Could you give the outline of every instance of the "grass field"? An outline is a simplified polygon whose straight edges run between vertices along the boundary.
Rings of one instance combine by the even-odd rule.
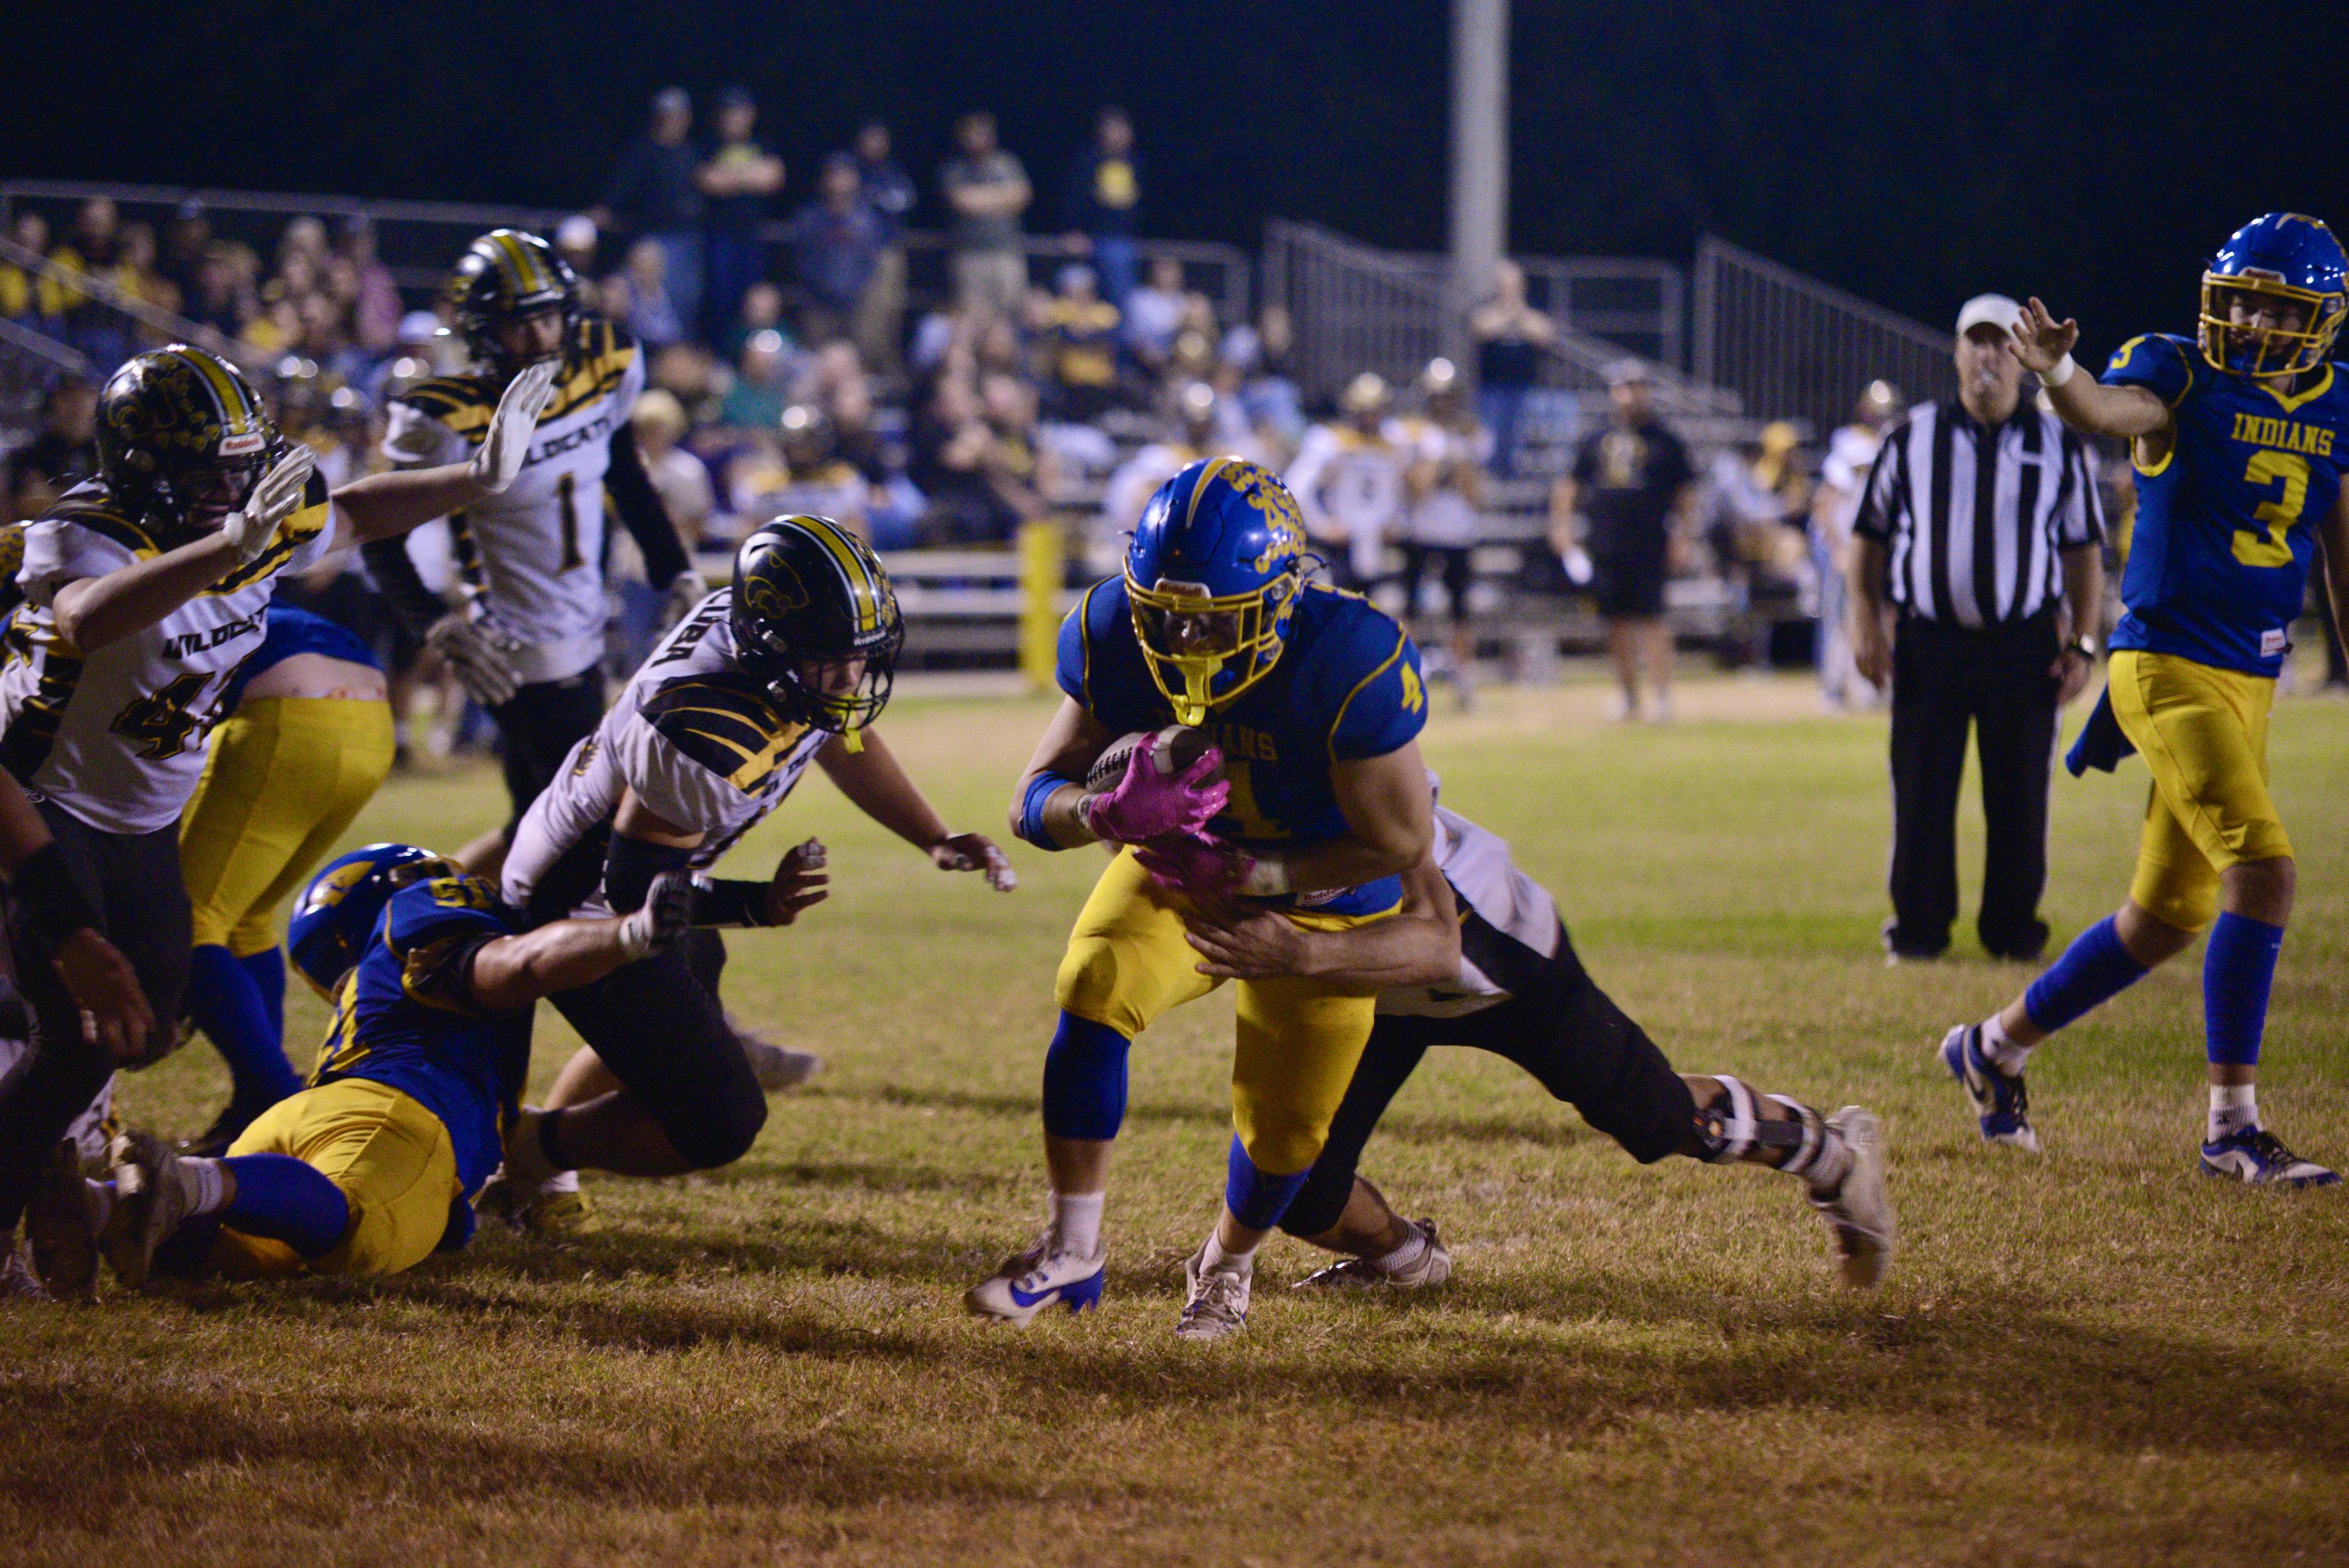
[[[1425,744],[1450,803],[1505,834],[1558,899],[1594,972],[1685,1069],[1730,1070],[1826,1106],[1860,1100],[1885,1117],[1905,1248],[1882,1292],[1846,1293],[1793,1182],[1749,1169],[1635,1165],[1503,1063],[1440,1051],[1402,1096],[1364,1166],[1409,1212],[1439,1216],[1458,1258],[1454,1282],[1423,1300],[1302,1301],[1283,1289],[1317,1260],[1285,1240],[1267,1246],[1249,1334],[1211,1348],[1173,1340],[1182,1260],[1212,1216],[1223,1179],[1229,1003],[1216,998],[1169,1021],[1141,1043],[1110,1213],[1111,1293],[1101,1314],[1009,1332],[963,1316],[957,1293],[1029,1236],[1042,1209],[1034,1100],[1061,938],[1098,859],[1014,850],[1025,886],[1009,898],[939,873],[853,815],[820,780],[741,852],[757,864],[811,829],[832,845],[838,894],[801,929],[735,939],[730,1004],[831,1064],[732,1169],[675,1182],[595,1181],[612,1232],[561,1251],[496,1232],[393,1282],[209,1287],[192,1299],[0,1308],[0,1558],[14,1564],[731,1563],[2339,1563],[2349,1550],[2349,1199],[2227,1189],[2193,1172],[2202,1107],[2198,950],[2075,1028],[2032,1066],[2044,1158],[1988,1153],[1928,1051],[1949,1023],[1982,1016],[2027,975],[1978,953],[1888,971],[1875,950],[1887,818],[1882,720],[1812,718],[1799,685],[1723,681],[1688,689],[1677,727],[1605,728],[1593,687],[1495,694],[1475,718],[1438,716]],[[2349,1158],[2349,708],[2283,702],[2271,742],[2276,790],[2300,853],[2302,898],[2271,1012],[2263,1109],[2305,1154]],[[885,729],[951,818],[990,830],[1046,709],[1033,702],[905,702]],[[2113,907],[2126,886],[2145,773],[2057,784],[2050,912],[2062,939]],[[490,773],[392,783],[353,836],[456,844],[502,811]],[[225,1082],[201,1044],[125,1088],[132,1114],[178,1132],[202,1126]],[[569,1032],[542,1009],[539,1077],[568,1054]],[[324,1013],[304,997],[293,1033],[306,1043]]]

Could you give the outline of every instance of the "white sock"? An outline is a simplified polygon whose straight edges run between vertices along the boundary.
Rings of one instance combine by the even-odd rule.
[[[209,1158],[183,1157],[175,1162],[175,1172],[189,1198],[189,1213],[192,1216],[216,1212],[227,1206],[228,1176],[223,1160]]]
[[[1051,1194],[1050,1232],[1054,1248],[1071,1256],[1092,1258],[1100,1251],[1100,1233],[1105,1201],[1105,1192],[1066,1194]]]
[[[1407,1224],[1409,1234],[1404,1241],[1390,1251],[1367,1260],[1371,1266],[1384,1273],[1396,1273],[1413,1265],[1426,1252],[1427,1241],[1424,1232],[1415,1224]]]
[[[2240,1132],[2256,1128],[2261,1125],[2255,1101],[2255,1084],[2228,1085],[2213,1085],[2209,1087],[2209,1099],[2207,1124],[2207,1141],[2214,1142]]]
[[[577,1193],[581,1189],[580,1173],[575,1170],[556,1171],[535,1185],[534,1190],[541,1194]]]
[[[84,1189],[85,1206],[90,1231],[93,1235],[103,1232],[110,1220],[115,1206],[117,1195],[113,1181],[85,1179]]]
[[[1203,1251],[1200,1270],[1201,1273],[1222,1272],[1245,1276],[1251,1272],[1257,1248],[1252,1246],[1244,1251],[1227,1251],[1220,1242],[1219,1232],[1212,1231]]]
[[[2033,1048],[2016,1044],[2008,1037],[2002,1023],[2002,1014],[1992,1014],[1981,1027],[1981,1052],[2000,1071],[2005,1075],[2018,1076],[2022,1075]]]

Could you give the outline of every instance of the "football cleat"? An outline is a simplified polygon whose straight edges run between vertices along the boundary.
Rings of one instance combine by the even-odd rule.
[[[1982,1139],[2038,1153],[2040,1144],[2028,1118],[2028,1097],[2023,1075],[2002,1073],[1981,1050],[1981,1025],[1965,1025],[1951,1029],[1938,1051],[1939,1059],[1963,1089],[1977,1116]]]
[[[44,1301],[49,1298],[29,1258],[26,1245],[12,1235],[0,1238],[0,1300]]]
[[[2275,1134],[2262,1127],[2251,1127],[2200,1146],[2199,1170],[2208,1177],[2237,1179],[2247,1184],[2307,1188],[2339,1184],[2343,1179],[2337,1172],[2294,1155]]]
[[[1056,1304],[1075,1314],[1097,1307],[1102,1293],[1105,1265],[1105,1248],[1086,1258],[1055,1249],[1049,1229],[1030,1248],[1005,1260],[995,1274],[971,1287],[963,1297],[967,1310],[977,1315],[1023,1326]]]
[[[1452,1269],[1451,1254],[1439,1239],[1434,1220],[1423,1218],[1415,1226],[1426,1244],[1413,1262],[1397,1269],[1383,1268],[1376,1260],[1352,1256],[1311,1273],[1290,1288],[1299,1290],[1390,1288],[1399,1290],[1429,1289],[1446,1282]]]
[[[762,1090],[770,1094],[793,1087],[808,1080],[823,1068],[823,1061],[819,1055],[781,1046],[745,1028],[729,1013],[728,1020]]]
[[[98,1238],[93,1231],[82,1170],[82,1153],[78,1143],[70,1137],[60,1140],[39,1177],[26,1209],[26,1226],[32,1250],[33,1266],[48,1294],[58,1298],[86,1300],[93,1298],[98,1262]]]
[[[134,1129],[117,1136],[111,1149],[117,1197],[114,1210],[99,1241],[115,1275],[127,1288],[144,1290],[155,1251],[189,1214],[189,1197],[178,1168],[180,1158],[154,1134]]]
[[[1200,1267],[1205,1247],[1185,1261],[1186,1300],[1174,1329],[1177,1337],[1188,1340],[1215,1341],[1245,1330],[1251,1295],[1252,1273],[1219,1270],[1204,1272]]]
[[[607,1228],[591,1196],[579,1188],[576,1172],[564,1172],[534,1188],[523,1189],[502,1172],[484,1186],[476,1200],[476,1210],[502,1219],[512,1229],[543,1240],[564,1242],[602,1233]]]
[[[1896,1219],[1885,1186],[1879,1127],[1873,1115],[1858,1106],[1846,1106],[1826,1119],[1826,1127],[1841,1137],[1850,1153],[1850,1164],[1837,1186],[1827,1194],[1814,1193],[1810,1199],[1832,1231],[1845,1282],[1854,1288],[1871,1289],[1881,1282],[1897,1246]]]

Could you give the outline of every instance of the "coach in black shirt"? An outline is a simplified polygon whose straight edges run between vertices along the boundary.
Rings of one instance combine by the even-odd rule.
[[[1559,482],[1553,497],[1553,516],[1568,520],[1578,512],[1588,520],[1587,551],[1593,567],[1592,587],[1618,679],[1617,717],[1640,717],[1639,670],[1645,664],[1650,688],[1650,719],[1670,719],[1671,639],[1663,607],[1674,519],[1685,507],[1694,472],[1682,443],[1654,412],[1650,372],[1640,361],[1626,359],[1608,368],[1612,415],[1608,425],[1583,441],[1569,475]]]
[[[2036,909],[2045,879],[2047,803],[2057,714],[2091,677],[2101,611],[2103,524],[2089,456],[2077,436],[2022,396],[2020,365],[2006,347],[2018,307],[2011,298],[1982,295],[1961,310],[1955,350],[1959,397],[1918,405],[1887,432],[1855,520],[1850,576],[1855,662],[1874,684],[1890,683],[1894,834],[1886,947],[1894,960],[1939,956],[1957,912],[1955,818],[1970,723],[1978,733],[1986,842],[1984,882],[1977,930],[1992,956],[2035,961],[2049,934]]]

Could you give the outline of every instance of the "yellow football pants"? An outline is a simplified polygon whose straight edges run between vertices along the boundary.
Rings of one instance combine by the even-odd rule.
[[[265,698],[245,703],[216,731],[201,781],[183,815],[181,837],[181,870],[192,908],[194,944],[228,946],[238,958],[265,950],[279,942],[276,916],[281,906],[336,844],[389,771],[395,743],[388,708],[383,701],[327,698]]]
[[[350,1207],[351,1220],[338,1247],[323,1257],[306,1262],[284,1242],[223,1229],[213,1251],[214,1263],[231,1274],[283,1274],[307,1271],[369,1277],[395,1274],[420,1262],[437,1248],[461,1189],[453,1144],[443,1124],[416,1099],[388,1085],[365,1079],[347,1078],[298,1093],[264,1111],[229,1148],[229,1156],[273,1153],[290,1156],[316,1168],[342,1190]]]
[[[2216,920],[2221,872],[2240,863],[2291,857],[2292,849],[2268,789],[2266,739],[2274,680],[2155,651],[2116,650],[2109,661],[2109,691],[2115,718],[2147,764],[2153,779],[2129,898],[2141,908],[2175,929],[2197,933]]]
[[[1237,1027],[1232,1081],[1232,1125],[1257,1168],[1276,1176],[1307,1170],[1318,1156],[1374,1023],[1375,992],[1303,978],[1237,981]],[[1058,974],[1057,997],[1062,1010],[1133,1038],[1163,1013],[1207,993],[1222,982],[1195,971],[1199,955],[1185,941],[1181,898],[1158,888],[1127,848],[1111,861],[1077,919]],[[1326,930],[1356,928],[1388,916],[1330,916],[1293,910],[1288,917],[1309,929]]]

